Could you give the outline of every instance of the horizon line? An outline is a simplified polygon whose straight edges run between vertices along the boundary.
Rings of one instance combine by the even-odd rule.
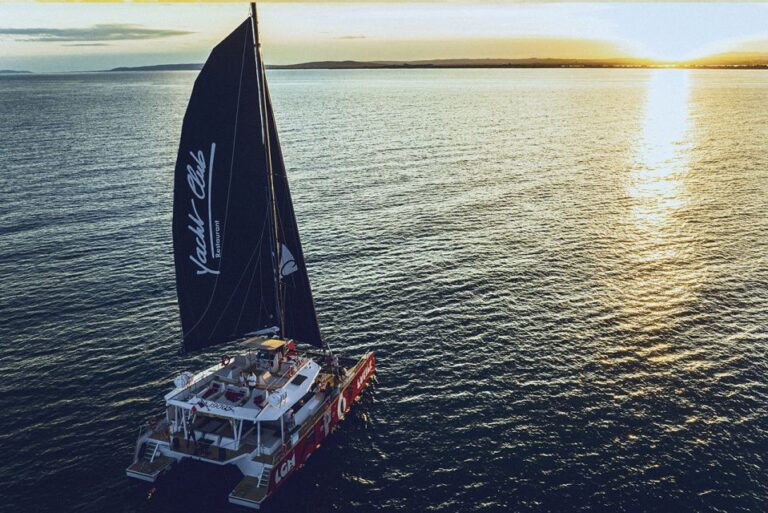
[[[768,69],[768,53],[752,52],[737,52],[688,60],[666,61],[634,57],[592,58],[529,57],[523,58],[452,58],[405,60],[378,60],[364,61],[351,59],[306,61],[287,64],[266,64],[267,68],[276,70],[307,69],[443,69],[522,68],[600,68],[705,69]],[[107,69],[73,70],[51,72],[16,69],[1,69],[2,74],[24,74],[77,73],[131,71],[175,71],[200,69],[205,63],[175,63],[122,66]],[[740,54],[749,54],[751,58],[737,61],[733,58]],[[730,55],[731,61],[718,61],[717,57],[725,58]]]

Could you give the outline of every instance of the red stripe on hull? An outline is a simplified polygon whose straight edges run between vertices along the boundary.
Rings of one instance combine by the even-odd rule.
[[[374,354],[370,353],[347,385],[325,410],[312,427],[274,466],[272,470],[268,487],[267,498],[297,470],[303,465],[320,444],[335,428],[344,418],[355,400],[365,388],[375,371],[375,361]]]

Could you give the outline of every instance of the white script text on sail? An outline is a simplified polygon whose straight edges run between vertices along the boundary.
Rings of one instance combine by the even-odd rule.
[[[210,159],[207,164],[203,150],[190,153],[195,165],[187,165],[187,183],[192,194],[190,211],[187,216],[191,222],[188,227],[195,237],[195,246],[193,254],[189,255],[190,260],[197,266],[196,275],[209,274],[218,275],[219,271],[212,266],[209,258],[221,258],[219,224],[217,220],[216,225],[216,245],[214,245],[214,239],[211,201],[213,166],[216,146],[215,142],[211,144]],[[206,210],[202,213],[207,214],[205,218],[201,215],[199,205]]]

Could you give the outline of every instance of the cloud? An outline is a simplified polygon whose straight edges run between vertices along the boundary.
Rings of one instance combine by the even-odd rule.
[[[61,46],[74,47],[98,47],[111,46],[110,44],[106,43],[66,43]]]
[[[129,24],[97,24],[86,28],[66,28],[62,29],[48,28],[0,28],[0,36],[10,36],[19,41],[50,42],[78,42],[130,40],[142,40],[163,38],[191,34],[192,32],[180,30],[147,28],[141,25]]]

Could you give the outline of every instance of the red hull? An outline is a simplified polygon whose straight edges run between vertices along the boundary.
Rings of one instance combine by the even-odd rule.
[[[324,411],[309,431],[291,448],[282,456],[274,466],[272,470],[268,487],[267,498],[271,496],[295,472],[302,466],[328,435],[334,431],[336,426],[342,421],[353,403],[365,388],[375,372],[375,359],[373,353],[369,353],[363,361],[356,366],[356,371],[352,379],[346,382],[346,386]]]

